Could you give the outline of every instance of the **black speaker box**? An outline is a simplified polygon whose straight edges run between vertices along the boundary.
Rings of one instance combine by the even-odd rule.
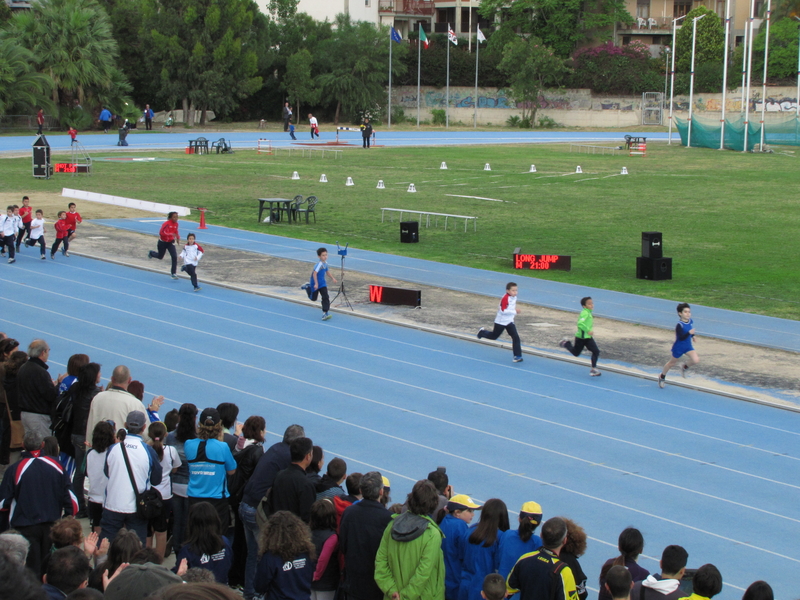
[[[672,258],[665,257],[659,258],[655,258],[637,257],[636,270],[636,275],[637,279],[659,280],[672,280]]]
[[[400,239],[401,243],[415,243],[419,242],[419,222],[415,221],[400,222]]]
[[[642,257],[646,258],[657,259],[662,258],[663,254],[663,249],[662,236],[661,232],[642,232]]]

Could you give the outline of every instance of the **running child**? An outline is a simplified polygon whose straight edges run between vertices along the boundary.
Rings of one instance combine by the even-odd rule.
[[[17,235],[16,246],[16,251],[18,252],[23,241],[23,233],[27,234],[25,238],[25,241],[30,238],[32,215],[32,209],[30,206],[30,201],[28,196],[24,196],[22,200],[23,205],[19,210],[19,215],[22,221]]]
[[[195,234],[191,233],[187,235],[187,243],[181,253],[180,258],[184,263],[180,270],[189,274],[195,292],[200,291],[196,274],[196,268],[204,253],[203,248],[195,242],[196,238]]]
[[[70,126],[68,133],[70,135],[71,141],[71,145],[76,143],[78,142],[77,137],[78,132],[77,130],[74,126]]]
[[[312,272],[309,283],[302,286],[308,295],[310,300],[315,301],[321,296],[322,311],[323,313],[322,320],[328,320],[333,316],[329,314],[330,302],[327,286],[326,278],[329,268],[327,262],[328,252],[326,248],[318,248],[317,253],[319,261]],[[330,274],[331,278],[335,284],[337,282],[334,276]]]
[[[518,288],[516,282],[509,282],[506,287],[506,293],[502,298],[500,302],[498,311],[495,319],[493,331],[489,333],[482,326],[479,330],[477,334],[478,339],[485,339],[496,340],[505,330],[512,339],[513,357],[513,362],[522,362],[521,342],[514,321],[516,315],[521,313],[516,307]]]
[[[9,256],[8,263],[11,264],[15,262],[15,241],[18,228],[18,221],[14,214],[14,206],[8,206],[6,215],[0,216],[0,236],[2,236],[2,256],[5,256],[7,248]]]
[[[288,131],[290,134],[291,139],[296,141],[295,132],[295,127],[291,120],[289,121],[288,122]]]
[[[177,274],[177,253],[175,248],[175,244],[180,242],[178,226],[178,213],[175,211],[168,213],[168,219],[162,225],[159,232],[159,239],[157,245],[157,251],[151,251],[147,254],[149,258],[163,259],[166,252],[169,252],[171,259],[171,275],[172,279],[178,279]]]
[[[66,218],[69,225],[69,233],[67,241],[65,245],[68,251],[69,242],[70,242],[74,239],[77,228],[77,224],[82,223],[82,216],[77,212],[75,203],[69,203]]]
[[[30,223],[29,236],[25,243],[26,246],[33,247],[38,243],[40,245],[41,257],[42,260],[46,260],[46,242],[44,236],[45,222],[42,209],[37,209],[35,213],[36,217]]]
[[[666,375],[673,366],[679,362],[680,358],[684,355],[688,357],[681,367],[681,374],[685,379],[687,370],[692,366],[699,363],[699,357],[693,347],[693,339],[695,335],[695,331],[690,306],[686,303],[681,303],[677,305],[677,311],[680,319],[675,329],[676,335],[676,339],[672,347],[672,357],[664,367],[658,381],[659,388],[664,388],[666,381]]]
[[[601,376],[601,372],[596,369],[597,362],[600,352],[593,337],[593,308],[594,306],[592,297],[585,297],[580,300],[582,309],[577,322],[577,329],[574,346],[566,337],[558,343],[561,347],[566,349],[577,358],[585,348],[591,352],[591,365],[590,376]]]
[[[66,250],[66,242],[68,238],[68,230],[69,226],[66,220],[66,211],[59,211],[58,215],[59,219],[55,223],[56,238],[51,248],[50,256],[54,261],[55,257],[55,254],[61,244],[65,244],[63,251],[64,256],[69,256]]]

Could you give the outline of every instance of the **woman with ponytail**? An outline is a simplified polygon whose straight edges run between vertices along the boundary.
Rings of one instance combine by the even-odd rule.
[[[605,579],[606,575],[612,566],[623,566],[627,568],[631,574],[633,583],[644,580],[649,575],[649,571],[638,565],[636,561],[643,550],[644,544],[644,540],[641,532],[637,529],[632,527],[628,527],[621,532],[618,539],[618,548],[620,552],[619,556],[615,558],[607,560],[601,569],[599,581],[600,587],[599,600],[612,600],[611,595],[605,587]]]
[[[155,550],[162,559],[168,555],[166,545],[168,525],[172,515],[172,499],[173,493],[170,475],[182,465],[181,460],[175,447],[166,445],[167,429],[163,422],[154,422],[148,427],[149,444],[157,455],[162,468],[162,482],[154,487],[162,494],[163,507],[160,515],[148,523],[147,548],[152,547],[153,536],[155,538]]]

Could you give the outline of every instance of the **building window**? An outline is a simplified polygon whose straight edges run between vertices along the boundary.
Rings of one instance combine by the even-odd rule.
[[[646,19],[650,17],[650,0],[637,0],[637,12],[636,14],[637,18],[642,18]]]
[[[717,0],[716,7],[716,13],[718,17],[722,20],[724,27],[725,11],[725,0]]]
[[[674,4],[673,18],[676,18],[684,16],[692,9],[692,0],[676,0]]]
[[[763,0],[755,0],[754,5],[754,11],[752,16],[755,18],[763,18],[767,15],[764,8],[764,4]]]
[[[365,7],[370,7],[371,5],[371,0],[365,0]]]

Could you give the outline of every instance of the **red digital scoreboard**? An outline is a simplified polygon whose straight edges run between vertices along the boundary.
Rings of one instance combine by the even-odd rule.
[[[374,285],[370,285],[369,290],[370,302],[377,303],[397,305],[403,305],[415,307],[421,307],[421,290],[412,290]]]
[[[546,270],[558,270],[571,271],[571,256],[555,255],[540,255],[515,253],[513,257],[515,269]]]
[[[89,165],[84,164],[70,163],[54,163],[54,173],[89,173],[90,168]]]

